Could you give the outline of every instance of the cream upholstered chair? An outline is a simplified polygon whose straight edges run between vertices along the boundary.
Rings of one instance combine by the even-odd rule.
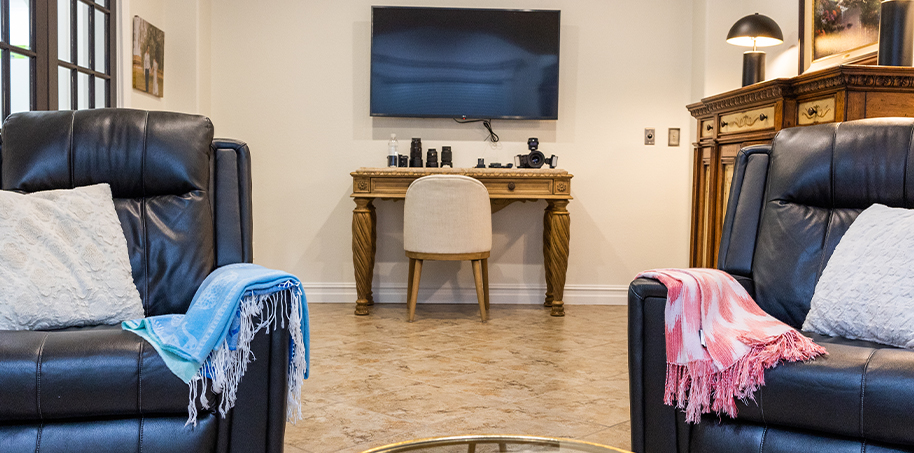
[[[491,209],[487,190],[481,182],[469,177],[458,175],[431,175],[414,180],[406,192],[404,215],[404,248],[410,260],[408,282],[408,319],[411,323],[414,319],[423,260],[472,260],[477,295],[482,321],[486,322],[486,312],[489,305],[487,260],[490,254],[492,244]]]

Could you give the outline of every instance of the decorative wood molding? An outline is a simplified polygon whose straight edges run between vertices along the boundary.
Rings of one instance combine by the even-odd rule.
[[[779,84],[759,90],[746,93],[738,93],[732,92],[705,99],[698,103],[687,106],[690,112],[693,117],[703,117],[721,111],[733,108],[741,108],[748,105],[766,101],[775,100],[781,98],[787,94],[788,86],[779,83]]]

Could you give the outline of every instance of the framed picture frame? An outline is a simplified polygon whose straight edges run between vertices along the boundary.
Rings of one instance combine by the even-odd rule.
[[[861,64],[870,63],[875,64],[878,48],[880,0],[799,0],[799,74],[810,72],[838,65],[856,63]]]
[[[133,88],[157,97],[164,97],[164,32],[138,16],[134,16],[133,25],[134,25],[132,58]]]

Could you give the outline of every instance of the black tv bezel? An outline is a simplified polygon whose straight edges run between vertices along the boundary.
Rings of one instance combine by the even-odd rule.
[[[374,12],[378,9],[399,9],[403,10],[410,9],[472,11],[489,11],[535,13],[556,13],[558,17],[558,28],[559,34],[557,38],[558,46],[557,57],[561,62],[561,10],[541,9],[497,8],[477,8],[443,7],[405,6],[380,6],[372,5],[370,44],[373,45],[374,35]],[[370,58],[369,75],[369,117],[388,118],[435,118],[476,119],[524,120],[544,121],[549,120],[558,120],[558,107],[556,109],[556,115],[551,117],[529,116],[495,116],[469,117],[461,114],[451,115],[413,115],[377,113],[371,112],[372,74],[373,58]],[[556,83],[559,87],[560,80],[560,65],[556,78]],[[559,95],[557,90],[556,95],[556,105],[558,106]],[[373,55],[370,49],[369,56]]]

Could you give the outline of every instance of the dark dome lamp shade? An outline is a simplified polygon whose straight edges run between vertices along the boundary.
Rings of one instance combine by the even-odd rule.
[[[783,35],[781,29],[774,20],[766,16],[757,13],[741,18],[732,26],[727,36],[727,42],[739,46],[752,47],[752,50],[744,53],[743,62],[743,72],[742,76],[743,86],[749,85],[763,81],[765,77],[765,53],[757,50],[757,47],[764,47],[776,45],[783,43]]]

